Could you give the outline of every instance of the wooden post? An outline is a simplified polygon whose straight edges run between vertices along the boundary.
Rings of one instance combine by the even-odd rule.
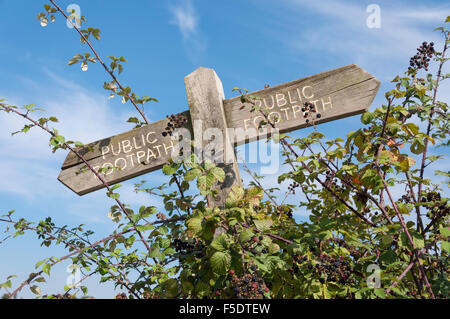
[[[242,186],[242,181],[240,176],[239,169],[234,151],[234,146],[230,141],[227,132],[227,124],[223,104],[225,98],[222,84],[219,78],[213,69],[201,67],[185,77],[185,83],[191,119],[193,125],[195,141],[200,141],[201,145],[195,146],[201,146],[203,159],[210,157],[211,154],[206,154],[208,144],[212,141],[204,140],[203,133],[209,129],[214,129],[223,134],[223,144],[217,140],[217,151],[213,156],[214,160],[220,158],[218,166],[224,169],[226,176],[224,182],[217,185],[218,195],[214,198],[208,198],[208,203],[210,207],[218,206],[223,207],[229,192],[233,186]],[[222,138],[215,135],[214,138]]]
[[[356,65],[353,64],[257,91],[248,94],[259,98],[258,102],[270,110],[268,115],[272,120],[279,119],[276,126],[281,134],[310,126],[303,115],[302,106],[307,101],[313,103],[321,115],[315,118],[314,123],[319,124],[366,112],[377,93],[380,83],[375,77]],[[211,206],[224,204],[231,186],[242,184],[233,147],[266,137],[267,131],[257,130],[260,121],[264,119],[259,112],[251,112],[250,107],[243,106],[240,97],[224,100],[223,86],[213,69],[199,68],[185,78],[190,111],[182,112],[188,121],[185,126],[202,147],[210,145],[209,140],[203,141],[204,137],[213,131],[219,133],[221,142],[216,144],[216,149],[220,149],[216,156],[223,156],[225,164],[221,164],[227,175],[225,182],[220,185],[218,198],[211,200]],[[159,169],[169,160],[176,143],[168,136],[162,136],[169,119],[164,119],[145,126],[91,143],[76,150],[96,169],[119,166],[120,170],[110,169],[102,175],[110,185]],[[58,180],[80,196],[105,187],[94,174],[86,170],[86,165],[71,151],[64,162]],[[236,130],[231,137],[228,133],[227,128]],[[222,142],[225,135],[225,146]],[[236,134],[239,130],[242,134]]]

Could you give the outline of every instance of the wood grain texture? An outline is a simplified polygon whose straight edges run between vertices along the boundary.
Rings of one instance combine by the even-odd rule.
[[[232,187],[237,185],[242,186],[242,183],[233,147],[226,135],[227,124],[223,106],[224,96],[222,83],[213,69],[201,67],[185,77],[185,83],[188,103],[190,111],[190,117],[193,124],[194,137],[197,141],[199,135],[202,137],[204,132],[211,128],[220,130],[221,142],[217,143],[218,149],[207,154],[207,146],[211,141],[203,138],[197,143],[202,144],[203,153],[201,158],[208,159],[212,162],[219,163],[218,166],[224,169],[226,176],[224,182],[217,185],[218,195],[213,198],[208,198],[208,203],[210,207],[219,206],[225,206],[225,201]],[[210,138],[214,141],[216,136]]]
[[[332,70],[251,93],[247,94],[258,97],[262,106],[273,107],[267,111],[272,112],[271,120],[280,117],[280,122],[275,125],[282,133],[304,128],[309,125],[303,117],[301,110],[303,103],[316,101],[317,109],[321,115],[320,119],[315,118],[315,124],[318,124],[366,112],[369,108],[380,86],[380,82],[370,74],[356,65],[353,64]],[[256,140],[259,135],[255,125],[264,118],[257,112],[250,112],[251,106],[243,107],[240,97],[224,100],[224,108],[228,125],[234,128],[255,128],[249,131],[248,136],[238,137],[233,143],[237,145]]]
[[[321,118],[314,118],[314,123],[318,124],[362,113],[368,110],[380,86],[380,82],[370,74],[356,65],[350,65],[247,94],[259,97],[258,103],[268,106],[273,119],[280,118],[280,122],[275,125],[281,133],[296,130],[309,126],[301,111],[302,106],[306,101],[315,102]],[[224,99],[223,89],[220,80],[212,69],[200,68],[184,78],[190,110],[182,113],[188,120],[186,127],[197,138],[202,135],[203,130],[207,128],[218,128],[223,131],[227,128],[241,129],[241,134],[227,137],[224,145],[228,146],[225,153],[229,165],[223,165],[229,175],[223,186],[225,195],[232,184],[241,182],[232,145],[234,146],[255,140],[262,134],[256,129],[262,117],[256,112],[250,112],[250,106],[243,106],[239,97]],[[171,142],[170,137],[163,137],[162,134],[168,122],[167,118],[155,123],[92,143],[77,149],[91,165],[98,168],[117,163],[119,167],[124,167],[126,160],[127,166],[122,170],[111,170],[104,177],[110,185],[159,169],[168,161]],[[64,162],[58,180],[81,196],[104,187],[91,171],[80,173],[86,167],[75,154],[70,152]],[[190,118],[203,120],[203,127],[195,133]],[[220,196],[223,202],[225,196]],[[147,152],[144,157],[142,152]]]
[[[167,125],[169,119],[164,119],[157,122],[121,134],[97,141],[76,149],[94,168],[122,167],[122,170],[115,169],[111,169],[102,174],[106,181],[111,185],[161,168],[170,158],[173,147],[176,143],[172,141],[170,136],[162,137],[162,133]],[[79,195],[83,195],[105,187],[91,171],[86,170],[86,166],[74,153],[70,152],[64,162],[58,180]],[[191,131],[188,111],[181,113],[188,117],[188,123],[185,127]]]

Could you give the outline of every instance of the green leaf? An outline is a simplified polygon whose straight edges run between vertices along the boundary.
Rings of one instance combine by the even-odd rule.
[[[50,275],[50,273],[51,265],[49,264],[44,264],[43,269],[42,267],[42,271],[48,275]]]
[[[200,190],[202,194],[204,194],[208,193],[211,189],[214,183],[215,183],[215,179],[213,175],[209,174],[207,176],[203,175],[197,178],[197,186]]]
[[[211,243],[211,247],[218,251],[220,251],[225,252],[229,250],[229,245],[227,241],[227,237],[225,234],[221,234],[215,238],[214,239]]]
[[[361,117],[361,121],[363,124],[367,124],[371,123],[371,122],[375,117],[375,113],[369,112],[365,112]]]
[[[181,164],[173,163],[169,163],[164,165],[162,170],[165,175],[173,175],[179,169],[180,165]]]
[[[382,288],[375,288],[374,291],[375,295],[380,298],[383,299],[386,297],[386,294],[384,289]]]
[[[202,225],[203,217],[199,215],[190,218],[187,222],[188,229],[192,230],[193,232],[197,234],[201,232],[202,230]]]
[[[396,261],[397,259],[397,257],[394,251],[390,250],[387,250],[382,253],[379,258],[380,260],[381,261],[387,264],[390,264]]]
[[[269,251],[271,254],[275,254],[279,252],[280,252],[280,247],[279,245],[275,243],[271,243],[269,246]]]
[[[216,251],[211,257],[210,259],[212,270],[213,268],[214,273],[221,275],[221,274],[225,274],[230,266],[231,261],[231,257],[228,253],[220,251]]]
[[[212,174],[213,177],[220,182],[224,182],[223,181],[225,178],[225,173],[223,169],[218,167],[214,167],[209,171],[208,175],[211,174]]]
[[[0,283],[0,287],[7,288],[11,288],[12,284],[10,280],[7,280],[7,281],[1,284]]]
[[[254,223],[257,229],[262,232],[269,230],[273,223],[274,222],[270,219],[265,219],[263,220],[255,220]]]
[[[46,282],[45,278],[41,277],[36,278],[34,281],[39,282]]]
[[[450,235],[450,227],[440,227],[439,232],[440,230],[441,235],[445,237],[449,237]]]
[[[131,117],[126,121],[129,123],[139,123],[139,120],[135,117]]]
[[[136,229],[140,232],[145,232],[153,229],[156,227],[153,225],[149,224],[147,225],[140,225],[136,226]]]
[[[425,145],[422,139],[418,138],[414,141],[410,147],[411,152],[412,152],[417,155],[422,153],[424,151],[425,147]]]
[[[449,254],[450,252],[450,242],[446,241],[442,241],[440,242],[441,244],[442,249],[448,252]]]
[[[45,259],[43,260],[42,260],[36,263],[35,268],[36,269],[46,261],[46,259]]]
[[[204,166],[207,171],[208,171],[214,168],[215,167],[214,163],[210,162],[212,161],[207,160],[204,162]]]
[[[68,65],[72,65],[77,63],[80,61],[77,59],[73,58],[69,60]]]
[[[30,287],[31,292],[37,295],[41,295],[41,288],[35,285],[34,285]]]
[[[256,235],[250,229],[246,229],[240,233],[239,236],[239,240],[244,243],[248,241],[253,237]]]
[[[386,248],[390,246],[393,240],[393,237],[390,235],[386,235],[381,238],[381,243],[384,248]]]
[[[201,169],[197,168],[194,168],[186,172],[184,176],[186,181],[191,181],[200,176],[202,173]]]
[[[423,236],[416,232],[411,232],[411,237],[412,237],[415,248],[420,249],[424,248],[425,246],[425,244]]]
[[[230,193],[229,192],[228,197],[226,200],[226,206],[229,207],[235,206],[235,203],[243,198],[244,194],[244,191],[242,187],[238,186],[233,186]]]

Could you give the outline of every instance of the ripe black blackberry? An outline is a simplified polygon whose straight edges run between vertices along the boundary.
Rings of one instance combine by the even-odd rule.
[[[305,102],[303,108],[302,106],[303,117],[309,119],[306,119],[306,123],[309,123],[312,113],[317,113],[316,117],[319,118],[321,118],[321,114],[319,113],[318,112],[316,107],[314,103],[310,102]]]
[[[318,255],[320,262],[316,266],[317,272],[323,276],[326,276],[326,281],[331,282],[337,282],[341,284],[345,284],[352,272],[347,261],[343,260],[343,257],[330,256],[325,254]]]
[[[184,127],[187,123],[187,117],[184,115],[180,113],[176,114],[173,114],[169,116],[166,116],[169,121],[165,129],[165,132],[161,132],[164,137],[168,135],[172,136],[173,132],[178,128]]]
[[[289,193],[294,195],[295,193],[295,189],[299,187],[300,185],[300,184],[296,182],[292,182],[288,187],[288,191]]]
[[[180,258],[186,257],[192,255],[196,257],[197,258],[202,258],[204,255],[205,246],[199,242],[190,242],[179,238],[175,238],[172,243],[173,248],[174,247]]]
[[[432,42],[428,44],[427,42],[423,42],[421,46],[417,48],[417,52],[410,60],[410,65],[409,70],[418,70],[423,68],[426,71],[428,71],[429,62],[432,57],[435,53],[434,47],[434,43]]]
[[[327,170],[326,173],[325,185],[329,187],[333,186],[334,187],[338,186],[337,185],[335,177],[335,175],[331,170]]]
[[[269,291],[263,279],[259,275],[255,274],[245,274],[241,277],[235,276],[231,279],[231,284],[232,294],[234,298],[243,299],[259,299],[264,297],[264,293]]]

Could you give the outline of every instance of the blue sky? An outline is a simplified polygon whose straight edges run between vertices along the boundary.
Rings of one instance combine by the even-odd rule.
[[[439,34],[433,31],[450,13],[450,4],[446,1],[362,1],[259,0],[231,1],[182,0],[148,1],[58,0],[63,9],[70,4],[78,4],[89,25],[102,29],[102,40],[94,45],[105,60],[107,55],[124,56],[129,60],[119,80],[140,95],[148,95],[159,99],[158,103],[147,104],[146,109],[150,122],[187,109],[184,77],[200,66],[213,68],[222,81],[226,97],[233,97],[232,87],[244,87],[252,91],[262,89],[265,84],[275,85],[349,64],[356,63],[383,82],[371,108],[384,104],[383,92],[391,88],[389,81],[407,68],[409,57],[415,54],[417,46],[424,41],[433,41],[441,47]],[[98,64],[91,65],[86,73],[77,66],[67,66],[67,62],[74,54],[86,52],[74,30],[67,28],[65,20],[59,14],[56,21],[43,29],[35,18],[46,2],[39,0],[0,0],[0,96],[15,105],[35,104],[61,120],[56,126],[65,137],[87,143],[132,129],[125,119],[136,115],[131,104],[122,105],[117,98],[110,100],[101,85],[110,78]],[[48,138],[41,132],[33,130],[27,135],[10,136],[11,132],[20,129],[24,122],[12,116],[0,115],[0,214],[15,208],[17,216],[37,221],[50,215],[60,225],[85,224],[101,236],[111,231],[115,225],[106,217],[111,203],[102,190],[79,198],[56,180],[66,152],[52,154],[48,146]],[[60,256],[65,252],[59,248],[41,248],[33,235],[0,244],[0,283],[10,274],[16,274],[23,280],[37,261],[49,256]],[[150,180],[150,185],[158,185],[166,180],[159,171],[124,183],[120,193],[123,200],[135,207],[142,204],[160,206],[160,200],[132,193],[133,183],[142,179]],[[359,116],[321,125],[319,129],[332,139],[360,126]],[[62,288],[68,275],[66,263],[52,270],[52,278],[42,292],[49,293]],[[381,28],[368,28],[366,7],[373,3],[379,5],[381,12]],[[97,285],[97,277],[87,282],[91,293],[104,298],[116,294]],[[442,86],[440,98],[448,102],[450,88],[448,82]],[[277,176],[267,176],[266,185],[273,186]],[[308,133],[310,128],[291,135],[300,136]],[[26,287],[21,296],[31,297]],[[450,165],[444,163],[439,169],[448,170]],[[305,212],[298,212],[297,218],[305,218]]]

